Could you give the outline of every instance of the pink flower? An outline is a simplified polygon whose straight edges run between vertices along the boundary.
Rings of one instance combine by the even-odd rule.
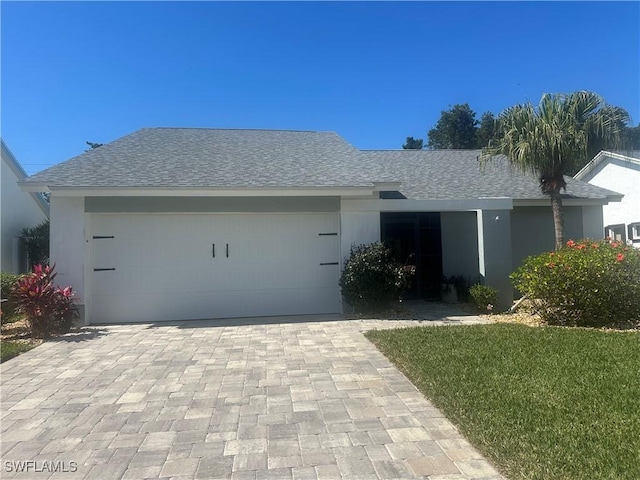
[[[616,257],[617,261],[623,261],[625,257],[624,256],[624,255],[620,253],[616,255],[618,256]]]
[[[569,240],[567,243],[567,246],[571,247],[575,246],[575,242],[573,240]]]

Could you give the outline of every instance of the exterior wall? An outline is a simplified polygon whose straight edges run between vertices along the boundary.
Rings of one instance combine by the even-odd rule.
[[[583,238],[589,238],[595,240],[600,240],[604,238],[603,210],[607,206],[601,206],[582,206],[582,213]]]
[[[608,161],[604,161],[592,172],[586,177],[583,180],[591,184],[612,190],[619,193],[623,193],[624,197],[621,202],[615,202],[603,207],[603,219],[604,225],[616,224],[623,223],[627,224],[640,221],[640,165],[616,159],[608,159]]]
[[[1,192],[0,196],[1,222],[0,228],[1,234],[1,248],[0,269],[7,272],[20,273],[18,250],[18,238],[22,229],[28,227],[33,227],[43,222],[47,217],[44,211],[30,193],[22,192],[16,182],[21,179],[9,165],[5,157],[6,153],[3,144],[1,167]]]
[[[341,253],[340,264],[342,269],[345,259],[349,254],[352,245],[368,244],[369,243],[380,241],[380,212],[355,212],[343,211],[341,214],[341,233]]]
[[[443,275],[448,276],[461,275],[474,282],[479,278],[479,264],[477,218],[476,212],[441,212],[442,259]]]
[[[552,210],[550,205],[546,207],[514,207],[511,214],[511,247],[513,255],[512,265],[514,269],[518,267],[526,257],[547,251],[552,251],[555,247],[555,237]],[[599,236],[594,236],[595,230],[601,225],[597,218],[600,206],[581,207],[577,206],[564,206],[565,239],[578,239],[587,237],[594,238],[602,238],[602,232]],[[585,229],[583,222],[586,218],[590,222]]]
[[[190,213],[227,212],[250,212],[254,213],[273,212],[337,212],[340,208],[339,198],[334,197],[192,197],[85,197],[85,211],[89,213],[171,213],[186,212]]]
[[[603,207],[603,227],[609,225],[636,223],[640,221],[640,165],[622,160],[607,157],[592,171],[587,174],[582,180],[594,185],[618,192],[624,195],[622,202],[613,202]],[[634,245],[640,246],[639,242]]]
[[[85,243],[85,224],[84,197],[61,197],[51,196],[50,217],[51,224],[50,237],[50,252],[51,264],[55,263],[58,274],[57,283],[61,286],[72,286],[75,292],[75,297],[82,313],[85,301],[84,271],[86,250]]]
[[[511,224],[511,210],[482,210],[477,213],[478,246],[479,258],[479,273],[483,278],[485,284],[498,289],[498,300],[495,311],[503,311],[510,307],[513,300],[513,289],[509,277],[512,271]]]

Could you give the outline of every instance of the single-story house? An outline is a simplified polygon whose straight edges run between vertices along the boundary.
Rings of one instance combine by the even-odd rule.
[[[25,192],[17,185],[28,176],[16,158],[5,144],[4,140],[0,140],[1,152],[1,178],[0,207],[1,211],[0,242],[1,255],[0,260],[0,270],[4,272],[23,273],[27,270],[27,257],[21,237],[21,233],[24,228],[34,227],[48,219],[49,215],[49,206],[39,192]]]
[[[384,240],[391,246],[398,257],[415,263],[417,271],[411,295],[427,298],[438,295],[442,275],[461,275],[493,285],[500,290],[500,307],[509,307],[514,295],[508,276],[526,255],[554,248],[553,224],[549,199],[540,194],[537,180],[510,170],[502,160],[480,169],[477,151],[361,151],[333,132],[178,128],[145,128],[29,177],[21,184],[26,191],[48,191],[51,196],[51,258],[60,273],[58,280],[75,288],[87,323],[145,322],[192,319],[303,314],[339,313],[343,308],[338,282],[342,265],[352,245]],[[616,193],[570,178],[564,198],[567,237],[603,238],[602,206],[621,197]]]
[[[617,203],[603,206],[604,235],[640,248],[640,151],[611,152],[607,151],[601,151],[582,169],[576,174],[574,178],[602,188],[612,189],[625,195],[622,201]]]

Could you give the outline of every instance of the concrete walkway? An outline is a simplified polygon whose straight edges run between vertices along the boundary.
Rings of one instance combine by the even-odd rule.
[[[441,321],[393,320],[346,320],[336,316],[189,322],[181,324],[131,325],[89,328],[43,345],[0,366],[2,413],[0,478],[138,479],[149,478],[200,479],[411,479],[488,479],[501,478],[427,399],[361,335],[363,331],[378,328],[449,323],[481,323],[480,319],[435,306],[415,316],[423,318],[438,317]]]

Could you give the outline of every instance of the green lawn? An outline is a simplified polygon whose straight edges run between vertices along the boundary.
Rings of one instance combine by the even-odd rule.
[[[367,337],[412,380],[415,384],[505,476],[511,479],[640,479],[640,332],[619,332],[551,327],[538,328],[509,324],[493,324],[480,326],[428,327],[368,332]]]
[[[31,349],[35,347],[35,345],[27,344],[19,342],[9,341],[5,341],[3,340],[0,344],[0,363],[5,361]]]

